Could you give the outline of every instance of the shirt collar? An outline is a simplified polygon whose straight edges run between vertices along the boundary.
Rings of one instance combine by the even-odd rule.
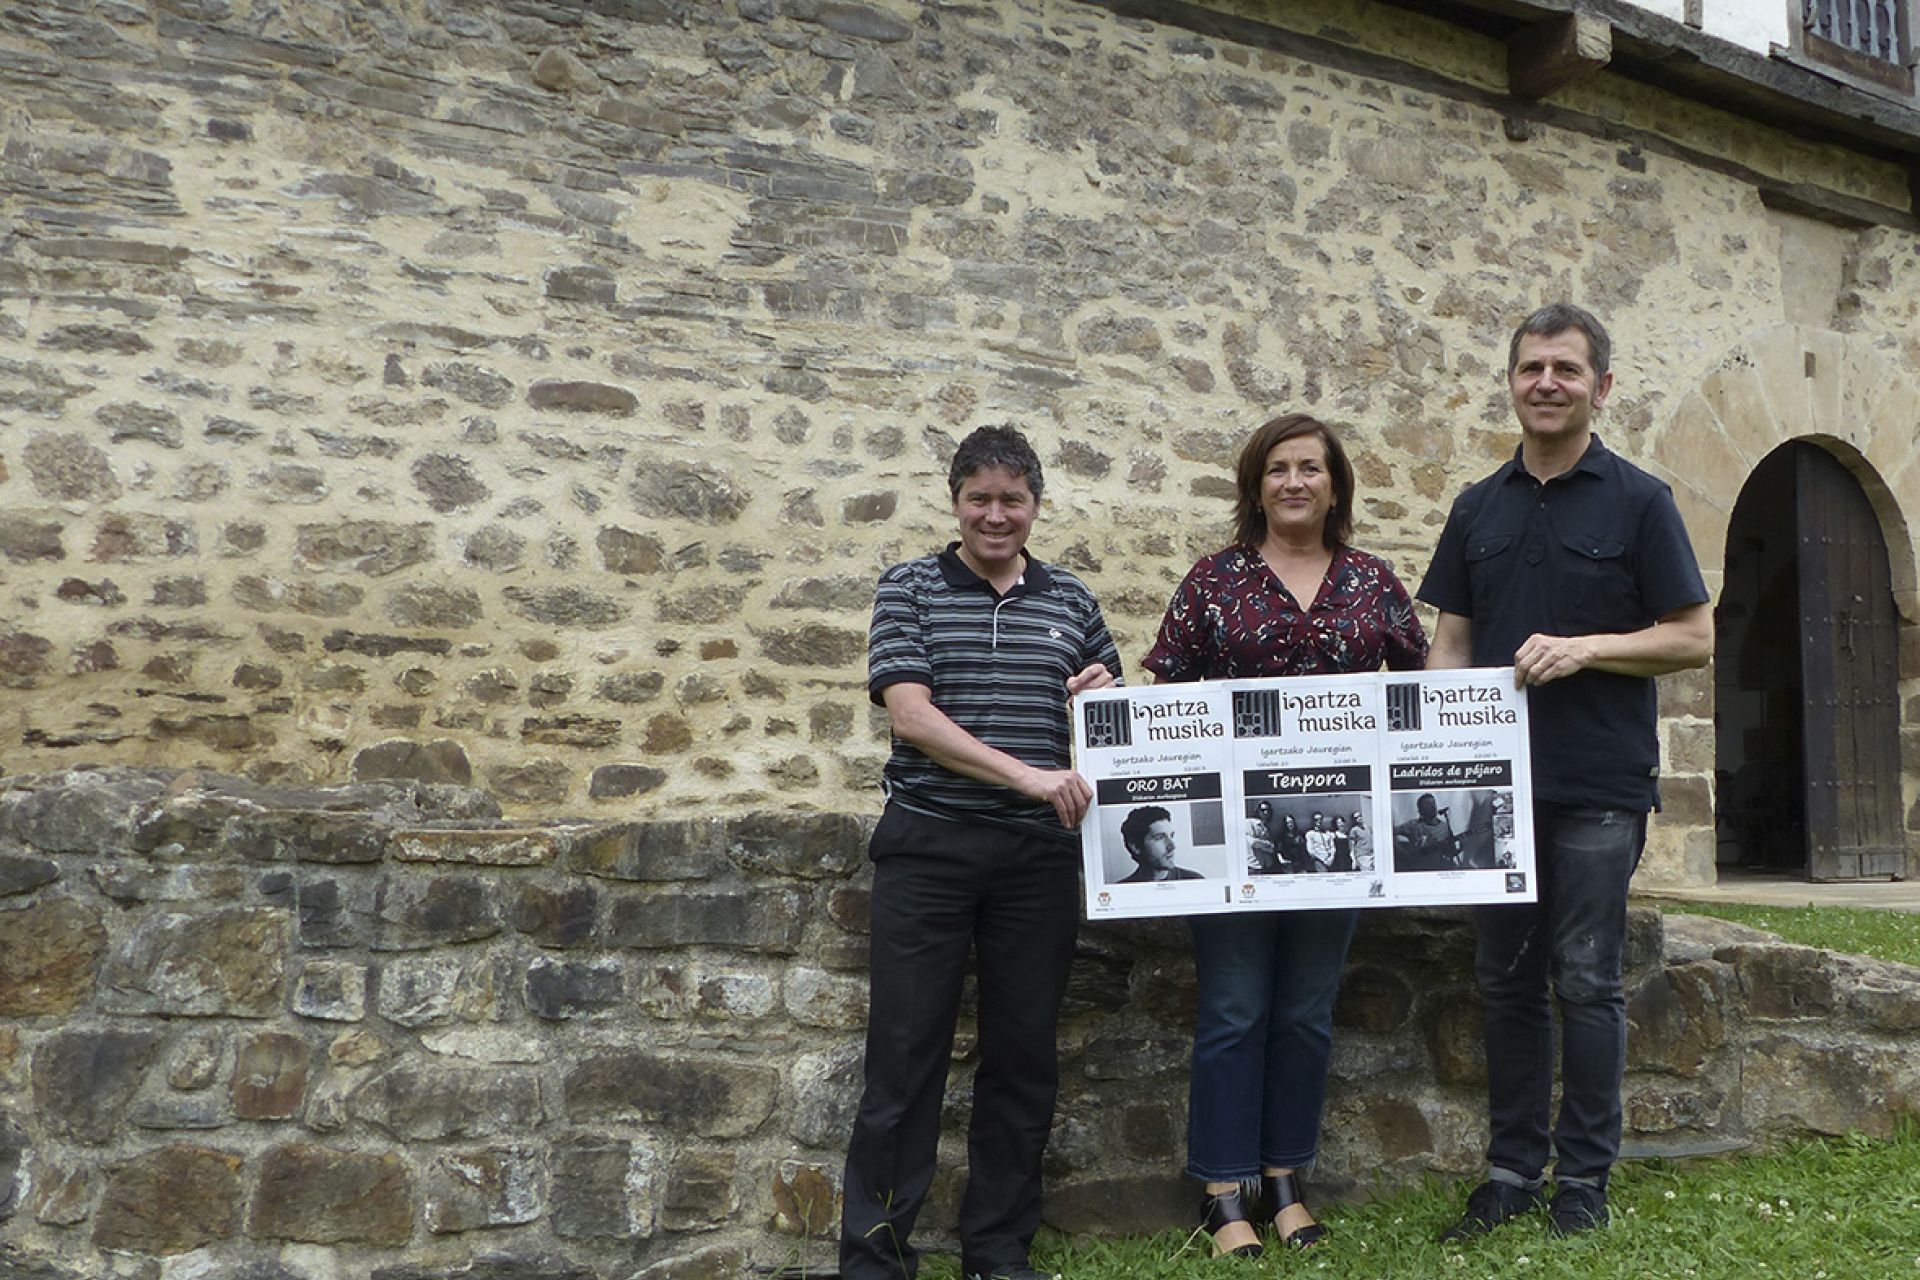
[[[1597,432],[1590,434],[1589,443],[1580,458],[1562,476],[1584,473],[1604,478],[1607,466],[1614,457]],[[1527,472],[1522,462],[1522,446],[1517,445],[1513,456],[1496,475],[1502,483],[1522,477],[1532,479],[1531,473]]]
[[[993,587],[974,572],[959,555],[960,542],[956,539],[937,558],[943,576],[949,585],[957,590],[976,589],[993,593]],[[1053,580],[1043,564],[1035,559],[1023,548],[1020,553],[1025,562],[1021,577],[1006,594],[1045,591],[1051,587]]]

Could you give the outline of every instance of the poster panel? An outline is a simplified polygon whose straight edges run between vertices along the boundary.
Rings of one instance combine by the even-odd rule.
[[[1089,918],[1415,904],[1454,904],[1535,900],[1525,697],[1506,668],[1190,683],[1097,691],[1075,699],[1076,764],[1096,794],[1082,828]]]

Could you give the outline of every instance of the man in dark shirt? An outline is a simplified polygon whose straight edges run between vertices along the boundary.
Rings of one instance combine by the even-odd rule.
[[[1007,426],[971,433],[955,453],[948,480],[960,537],[942,553],[895,566],[881,575],[869,639],[869,693],[891,719],[894,746],[883,775],[888,802],[872,836],[870,1001],[864,1080],[845,1170],[839,1274],[847,1280],[913,1280],[919,1259],[909,1237],[934,1175],[941,1107],[969,953],[976,959],[978,1059],[969,1136],[969,1178],[959,1217],[962,1268],[969,1276],[1036,1280],[1027,1252],[1040,1221],[1040,1165],[1057,1094],[1056,1026],[1080,914],[1077,829],[1094,796],[1088,782],[1070,768],[1069,696],[1117,682],[1120,658],[1092,593],[1068,571],[1033,560],[1024,550],[1044,486],[1040,462],[1024,436]]]
[[[1396,871],[1431,871],[1456,869],[1457,842],[1448,820],[1443,818],[1434,795],[1424,793],[1416,800],[1416,816],[1394,827],[1395,867]]]
[[[1621,976],[1628,883],[1644,846],[1647,812],[1657,805],[1658,736],[1654,676],[1705,664],[1713,646],[1709,598],[1669,487],[1606,449],[1590,426],[1612,388],[1610,339],[1596,318],[1562,303],[1534,312],[1510,342],[1508,384],[1522,439],[1513,460],[1457,498],[1418,596],[1440,610],[1428,667],[1511,666],[1529,698],[1538,904],[1479,907],[1476,969],[1485,1002],[1490,1114],[1489,1179],[1471,1193],[1465,1215],[1442,1238],[1456,1240],[1481,1234],[1544,1204],[1554,1058],[1548,975],[1562,1020],[1562,1103],[1550,1137],[1556,1159],[1549,1225],[1562,1236],[1605,1224],[1607,1178],[1621,1141],[1626,1008]]]

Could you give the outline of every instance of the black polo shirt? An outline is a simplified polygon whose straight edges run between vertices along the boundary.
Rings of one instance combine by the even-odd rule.
[[[902,681],[928,685],[935,707],[980,741],[1041,769],[1069,768],[1072,747],[1065,680],[1096,661],[1119,678],[1120,656],[1092,592],[1069,571],[1027,557],[1021,578],[1002,596],[961,561],[955,541],[945,552],[893,566],[882,575],[876,591],[868,648],[870,698],[881,706],[885,689]],[[1077,835],[1061,827],[1053,808],[1003,787],[951,771],[897,736],[883,776],[890,801],[934,816],[1015,826],[1077,843]]]
[[[1458,496],[1417,598],[1472,623],[1472,665],[1509,666],[1521,644],[1533,633],[1567,636],[1640,631],[1672,611],[1710,599],[1668,485],[1613,454],[1596,435],[1575,467],[1543,484],[1525,470],[1518,449],[1511,461]],[[1659,755],[1655,680],[1590,670],[1529,689],[1534,798],[1553,803],[1643,811],[1656,805]]]

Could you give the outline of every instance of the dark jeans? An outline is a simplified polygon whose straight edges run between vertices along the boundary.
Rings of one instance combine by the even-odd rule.
[[[1040,1161],[1052,1124],[1058,1076],[1055,1032],[1081,911],[1077,853],[1057,840],[994,827],[943,821],[889,805],[874,832],[870,1003],[863,1093],[853,1128],[845,1174],[840,1269],[846,1280],[895,1280],[916,1275],[919,1255],[909,1238],[935,1172],[941,1109],[970,948],[976,957],[978,1053],[968,1143],[969,1175],[959,1220],[963,1270],[989,1272],[1023,1267],[1040,1220]]]
[[[1539,903],[1478,907],[1477,975],[1485,1004],[1485,1037],[1489,1076],[1490,1164],[1530,1180],[1543,1174],[1548,1158],[1554,1055],[1549,983],[1561,1016],[1562,1101],[1552,1136],[1557,1176],[1604,1183],[1619,1150],[1622,1127],[1621,1087],[1625,1066],[1626,1022],[1622,975],[1628,884],[1642,854],[1647,815],[1630,811],[1576,808],[1536,802],[1534,820]]]
[[[1317,1150],[1331,1044],[1332,1009],[1358,915],[1353,909],[1191,917],[1189,923],[1194,945],[1198,993],[1190,1085],[1187,1174],[1202,1180],[1221,1182],[1254,1177],[1265,1166],[1295,1169],[1311,1162]]]

